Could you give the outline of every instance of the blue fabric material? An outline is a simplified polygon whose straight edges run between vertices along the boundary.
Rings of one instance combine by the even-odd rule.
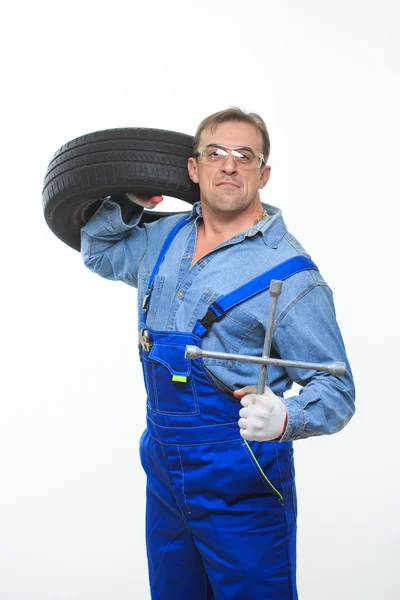
[[[149,280],[146,295],[146,301],[142,307],[141,322],[145,320],[145,313],[147,311],[142,309],[147,309],[147,304],[150,300],[152,290],[154,283],[155,278],[158,272],[160,266],[172,242],[176,235],[184,225],[186,225],[188,221],[188,217],[182,218],[169,233],[164,243],[152,273]]]
[[[304,256],[295,256],[279,264],[272,269],[251,280],[251,281],[218,300],[218,305],[222,310],[227,311],[237,305],[261,292],[268,289],[272,280],[284,280],[299,272],[306,270],[319,270],[314,262]]]
[[[175,352],[178,345],[192,344],[190,335],[179,332],[156,332],[152,330],[153,345],[149,357],[154,361],[164,365],[172,375],[183,376],[189,376],[191,371],[191,360],[186,358],[183,353]]]
[[[253,600],[261,600],[269,597],[296,600],[296,498],[292,444],[275,442],[249,442],[251,453],[240,435],[237,423],[240,406],[238,400],[219,391],[210,380],[199,359],[193,360],[191,375],[186,383],[173,382],[168,368],[163,364],[151,361],[148,351],[140,350],[148,396],[147,428],[140,441],[141,463],[147,475],[146,540],[152,600],[173,600],[177,598]],[[175,349],[182,356],[188,339],[177,340],[173,333],[170,341],[181,343]],[[262,476],[252,454],[253,453],[270,483]],[[189,343],[198,344],[202,341],[193,335]],[[158,331],[150,330],[156,340]]]
[[[295,274],[305,270],[319,270],[314,262],[304,256],[297,256],[286,260],[267,272],[255,278],[243,286],[220,298],[209,307],[216,315],[218,319],[229,310],[263,291],[268,289],[272,280],[280,280],[284,281]],[[202,336],[208,331],[199,320],[192,331],[198,335]]]
[[[214,302],[210,307],[217,317],[219,319],[229,310],[263,291],[268,289],[273,279],[284,280],[299,272],[306,270],[319,270],[313,261],[304,256],[295,256],[287,260],[255,278],[226,295],[219,298],[218,302]],[[146,296],[150,303],[153,283],[160,267],[174,238],[183,226],[188,222],[188,218],[184,217],[173,229],[168,235],[150,277]],[[202,336],[206,333],[207,329],[198,321],[193,329],[193,333]],[[141,318],[141,327],[143,327],[146,320],[147,307],[142,311]],[[175,371],[170,371],[174,374],[180,374]]]
[[[260,600],[265,598],[296,600],[296,518],[297,514],[292,442],[288,440],[320,434],[327,427],[337,431],[351,416],[354,401],[351,375],[342,383],[339,379],[309,372],[269,370],[272,375],[268,383],[276,393],[281,393],[292,380],[307,384],[301,399],[289,398],[287,402],[289,421],[284,437],[278,442],[245,442],[240,436],[237,420],[241,405],[232,393],[220,390],[213,375],[232,388],[257,382],[254,370],[242,370],[242,363],[222,366],[200,359],[189,361],[184,356],[186,344],[196,345],[216,350],[260,354],[268,309],[265,273],[286,260],[307,268],[286,279],[274,330],[274,351],[286,358],[299,358],[322,362],[345,357],[341,336],[336,324],[330,290],[313,264],[285,228],[279,213],[270,206],[271,219],[221,245],[192,267],[189,262],[195,246],[196,224],[201,215],[195,206],[188,221],[181,226],[182,216],[165,219],[149,227],[138,228],[136,217],[128,226],[122,222],[118,206],[105,203],[82,232],[82,251],[86,265],[107,278],[120,279],[139,288],[139,311],[153,341],[152,351],[140,350],[147,395],[147,428],[140,440],[140,456],[147,480],[146,539],[152,600],[175,600],[179,598],[194,600]],[[211,305],[218,315],[219,308],[227,311],[203,339],[192,330]],[[166,238],[172,231],[166,256],[160,254]],[[142,313],[141,306],[150,287],[152,292]],[[186,381],[173,381],[172,375],[185,375]]]
[[[194,600],[263,600],[267,599],[297,600],[296,581],[296,495],[293,477],[293,459],[290,443],[251,443],[252,451],[283,499],[276,495],[261,476],[252,456],[241,439],[225,439],[222,426],[220,439],[211,443],[165,443],[158,440],[147,429],[141,437],[140,448],[141,463],[147,475],[146,538],[151,594],[152,600],[176,600],[180,598]],[[209,400],[217,400],[214,394]]]
[[[336,321],[332,292],[319,271],[307,268],[286,280],[279,300],[274,330],[272,351],[276,357],[313,362],[344,361],[347,367],[346,377],[340,378],[309,370],[269,367],[267,385],[280,396],[296,382],[303,387],[300,395],[286,395],[285,402],[288,413],[288,422],[282,441],[289,441],[336,432],[343,428],[354,413],[354,385],[341,334]],[[229,295],[232,291],[292,257],[309,257],[303,247],[288,231],[279,208],[264,204],[270,217],[249,229],[225,241],[193,265],[192,260],[196,242],[197,228],[202,219],[200,203],[193,207],[187,221],[174,238],[154,280],[146,315],[148,326],[159,331],[191,332],[213,303]],[[183,218],[182,213],[144,226],[137,226],[142,212],[141,208],[128,225],[123,222],[119,205],[106,200],[82,230],[82,255],[87,267],[105,278],[122,281],[138,288],[138,311],[140,323],[143,302],[149,287],[150,277],[168,235]],[[226,316],[214,324],[203,340],[203,349],[220,352],[260,355],[263,346],[269,303],[269,291],[264,291],[228,311]],[[231,391],[258,382],[259,365],[214,359],[204,359],[203,364],[209,374]]]
[[[215,599],[256,600],[267,598],[296,599],[296,503],[292,443],[246,443],[240,436],[237,422],[240,405],[237,399],[218,390],[203,367],[201,359],[189,360],[185,358],[185,345],[200,345],[202,340],[196,333],[165,332],[148,328],[153,345],[150,352],[140,349],[147,394],[147,430],[140,439],[141,461],[147,476],[146,538],[152,599],[174,600],[178,597],[205,600]],[[224,304],[227,309],[266,289],[272,277],[270,272],[232,292]],[[273,272],[286,278],[295,274],[296,269],[311,268],[308,260],[295,258]],[[175,382],[171,376],[174,372],[188,375],[186,382]],[[156,270],[160,266],[168,248],[165,244],[156,265]],[[153,271],[151,281],[157,274]]]

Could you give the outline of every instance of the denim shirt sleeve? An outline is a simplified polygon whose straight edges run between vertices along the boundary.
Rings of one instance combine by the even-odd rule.
[[[107,279],[120,280],[134,287],[138,286],[137,278],[138,268],[142,258],[147,248],[148,243],[146,227],[137,227],[143,211],[140,206],[128,225],[123,221],[120,206],[114,202],[106,200],[81,231],[81,253],[84,263],[89,269]]]
[[[355,412],[355,392],[353,380],[342,337],[337,323],[331,289],[325,284],[316,283],[289,307],[281,320],[274,334],[273,343],[279,354],[289,360],[301,360],[304,356],[308,362],[326,362],[341,361],[346,363],[346,373],[344,377],[333,376],[327,373],[301,369],[287,369],[291,379],[303,386],[298,396],[292,396],[284,399],[288,414],[287,427],[280,441],[289,441],[338,432],[346,425]]]

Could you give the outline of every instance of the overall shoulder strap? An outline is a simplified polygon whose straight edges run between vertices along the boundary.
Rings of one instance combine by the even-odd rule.
[[[146,321],[146,315],[147,309],[151,294],[155,278],[157,274],[161,264],[164,259],[167,252],[173,240],[180,230],[186,225],[190,218],[190,215],[186,215],[183,219],[179,220],[177,224],[175,225],[166,238],[156,262],[150,277],[147,290],[145,294],[142,306],[141,317],[141,326],[144,326]]]
[[[221,297],[210,306],[206,314],[201,320],[196,322],[193,333],[201,337],[208,332],[214,322],[221,319],[225,315],[227,311],[259,293],[268,289],[272,280],[284,280],[299,272],[306,270],[318,270],[315,263],[305,256],[295,256],[283,262],[266,272],[253,279],[226,295]]]

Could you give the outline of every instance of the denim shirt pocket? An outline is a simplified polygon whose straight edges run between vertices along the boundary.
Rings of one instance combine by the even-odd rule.
[[[234,352],[239,352],[241,346],[251,333],[260,323],[258,319],[238,306],[236,306],[228,312],[225,318],[225,324],[222,319],[221,322],[216,325],[222,325],[222,331],[227,331],[227,342],[231,345]]]

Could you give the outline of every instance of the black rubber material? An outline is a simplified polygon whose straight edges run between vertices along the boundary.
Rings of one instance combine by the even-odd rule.
[[[187,202],[192,205],[199,200],[199,187],[190,180],[187,170],[187,158],[192,155],[193,136],[164,130],[139,128],[105,130],[92,133],[79,137],[62,146],[54,155],[48,167],[43,186],[43,208],[46,222],[55,235],[74,249],[80,250],[80,230],[99,207],[102,198],[109,196],[121,197],[127,192],[152,195],[165,195],[174,197]],[[159,212],[152,210],[144,212],[140,223],[151,222],[176,212]]]

